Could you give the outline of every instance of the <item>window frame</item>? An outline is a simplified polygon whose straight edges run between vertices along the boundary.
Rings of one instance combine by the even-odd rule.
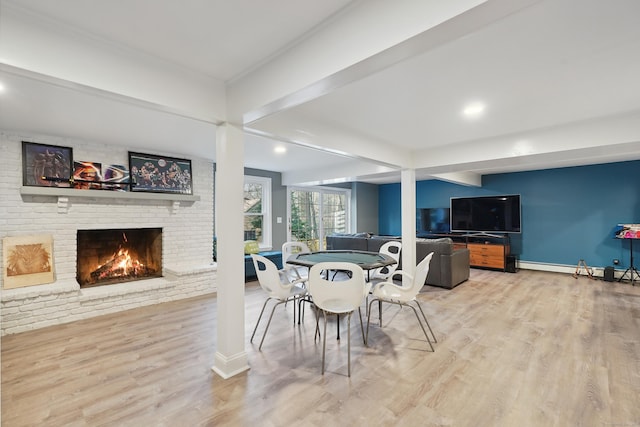
[[[297,191],[316,192],[320,194],[321,201],[320,206],[320,210],[323,210],[325,195],[329,193],[338,194],[342,194],[346,197],[345,210],[346,210],[345,215],[346,233],[350,233],[352,228],[352,190],[347,188],[323,186],[299,186],[293,185],[287,187],[287,239],[292,240],[291,219],[291,191]],[[325,250],[324,241],[325,235],[324,222],[320,220],[319,239],[319,250]]]
[[[266,177],[250,175],[244,175],[243,196],[244,198],[244,186],[247,184],[260,184],[262,187],[262,201],[261,205],[262,209],[260,214],[252,213],[243,213],[244,217],[251,216],[257,216],[262,215],[262,242],[259,242],[259,246],[261,250],[271,250],[272,246],[272,180],[270,177]]]

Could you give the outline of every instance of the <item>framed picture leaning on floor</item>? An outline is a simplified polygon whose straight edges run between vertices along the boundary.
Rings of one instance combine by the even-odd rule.
[[[38,235],[7,237],[3,238],[3,288],[8,289],[50,283],[54,282],[53,245],[53,236],[48,234]]]

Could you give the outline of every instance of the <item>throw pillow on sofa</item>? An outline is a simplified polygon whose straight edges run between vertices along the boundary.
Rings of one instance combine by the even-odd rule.
[[[254,254],[259,253],[260,249],[257,241],[254,240],[244,241],[244,253],[248,255],[249,254]]]

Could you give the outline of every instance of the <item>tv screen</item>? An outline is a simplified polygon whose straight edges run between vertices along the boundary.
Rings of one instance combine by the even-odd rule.
[[[448,233],[450,230],[450,208],[418,208],[416,218],[416,230],[417,234],[440,233]]]
[[[451,198],[451,230],[459,232],[484,232],[521,233],[521,207],[519,195],[500,195],[496,196],[470,197]]]

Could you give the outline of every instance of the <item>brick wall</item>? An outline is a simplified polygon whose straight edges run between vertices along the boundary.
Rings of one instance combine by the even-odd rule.
[[[1,304],[2,335],[25,331],[147,305],[216,292],[216,269],[212,259],[213,221],[213,166],[210,160],[191,158],[194,194],[201,199],[192,202],[160,200],[77,197],[34,196],[21,194],[22,178],[22,141],[73,147],[74,160],[100,162],[105,166],[112,164],[128,165],[128,150],[148,152],[138,149],[58,137],[0,131],[0,237],[45,234],[53,235],[53,252],[55,279],[54,283],[11,289],[2,289]],[[138,228],[141,227],[161,227],[163,231],[163,257],[164,277],[153,279],[81,289],[76,280],[76,233],[78,229]],[[81,197],[99,190],[76,190]],[[154,153],[177,157],[186,157],[170,153]],[[0,254],[4,255],[4,248],[0,246]]]

